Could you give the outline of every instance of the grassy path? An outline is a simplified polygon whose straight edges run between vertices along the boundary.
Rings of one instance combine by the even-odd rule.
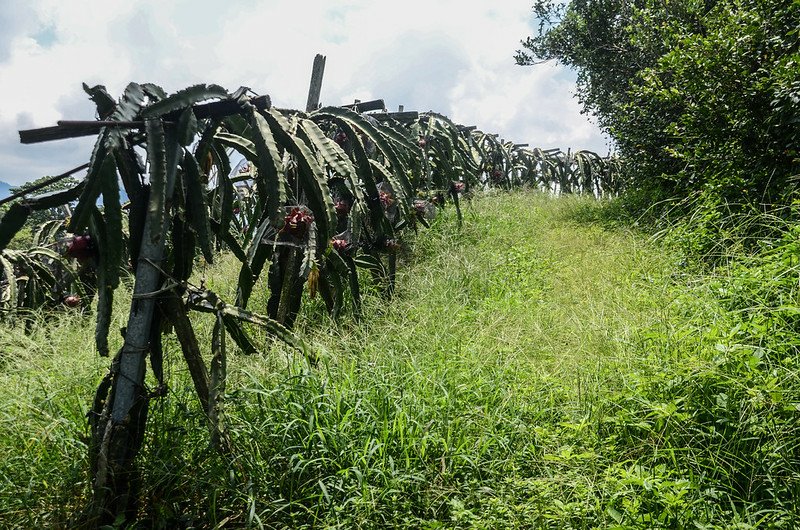
[[[429,378],[431,368],[476,382],[488,380],[506,383],[511,392],[527,392],[541,382],[551,383],[577,404],[591,404],[590,396],[632,362],[628,345],[640,329],[659,319],[659,310],[664,308],[672,263],[669,257],[637,236],[576,221],[593,206],[585,200],[524,195],[483,198],[471,211],[463,231],[456,230],[451,219],[439,230],[423,234],[416,243],[416,261],[399,278],[399,298],[383,310],[383,302],[374,300],[379,318],[371,318],[364,326],[345,331],[340,343],[322,335],[316,338],[334,352],[349,352],[359,361],[373,357],[376,363],[389,363],[387,370],[401,363],[421,364]]]
[[[609,528],[632,512],[633,527],[651,528],[653,520],[635,514],[671,510],[660,497],[652,508],[636,464],[636,448],[622,443],[601,421],[615,396],[626,391],[634,374],[671,361],[650,352],[653,330],[668,335],[671,320],[684,317],[675,311],[674,257],[636,235],[586,222],[596,207],[590,200],[516,194],[485,197],[466,207],[464,229],[458,230],[452,217],[418,235],[399,276],[397,297],[390,305],[376,296],[366,296],[364,322],[329,323],[316,302],[308,303],[299,323],[300,330],[321,353],[321,364],[313,370],[274,344],[262,357],[231,357],[226,418],[238,452],[233,463],[209,451],[203,417],[192,397],[175,342],[166,344],[171,384],[169,396],[152,404],[150,435],[142,456],[144,525],[168,527],[363,528]],[[37,330],[28,338],[9,330],[0,331],[4,368],[0,378],[0,452],[9,456],[0,465],[0,518],[11,526],[64,526],[88,494],[83,414],[106,363],[90,352],[91,322],[65,316]],[[231,269],[223,265],[207,272],[209,285],[222,294],[233,290]],[[679,498],[685,488],[675,481],[664,491]]]
[[[630,347],[642,330],[658,321],[668,302],[671,257],[634,235],[579,221],[595,207],[588,200],[551,198],[535,195],[504,195],[481,199],[469,210],[463,231],[449,218],[435,230],[423,232],[415,243],[413,262],[402,269],[397,299],[387,306],[381,299],[371,298],[364,325],[344,325],[335,333],[309,316],[308,333],[327,353],[325,376],[310,375],[307,382],[324,393],[324,398],[301,385],[303,395],[322,413],[301,427],[295,444],[316,442],[307,462],[321,466],[313,477],[328,476],[327,494],[312,480],[302,486],[310,498],[318,497],[314,513],[329,523],[445,527],[565,527],[565,518],[574,517],[578,528],[609,522],[592,490],[601,466],[593,438],[581,426],[601,396],[622,385],[620,376],[642,362],[639,349]],[[276,417],[268,428],[286,432],[281,425],[303,416]],[[259,389],[272,393],[272,381]],[[304,473],[293,486],[306,480]]]

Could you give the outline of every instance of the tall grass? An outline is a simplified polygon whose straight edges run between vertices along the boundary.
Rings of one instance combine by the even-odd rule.
[[[138,464],[142,472],[141,528],[384,528],[718,528],[792,525],[794,476],[797,472],[794,349],[743,341],[743,310],[719,292],[754,274],[753,267],[710,278],[682,266],[680,255],[631,231],[586,220],[602,216],[602,206],[588,199],[520,193],[485,196],[466,206],[464,228],[459,230],[449,213],[407,243],[395,297],[389,304],[378,293],[366,294],[363,321],[330,322],[318,300],[307,300],[297,327],[321,359],[316,367],[265,338],[263,355],[231,358],[225,423],[233,441],[234,454],[222,457],[209,448],[206,427],[174,340],[165,345],[170,392],[152,403],[147,440]],[[1,448],[0,521],[7,527],[69,527],[89,494],[84,414],[107,363],[92,354],[91,318],[63,314],[36,325],[30,337],[8,325],[0,330],[3,370],[0,376]],[[224,260],[202,272],[208,286],[226,297],[235,291],[233,266]],[[199,316],[198,333],[210,335],[212,323]],[[750,305],[757,288],[741,287]],[[263,287],[252,308],[266,302]]]

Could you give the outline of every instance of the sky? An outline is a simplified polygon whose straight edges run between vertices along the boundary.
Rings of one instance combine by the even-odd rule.
[[[338,105],[381,98],[392,111],[402,104],[406,110],[437,111],[460,123],[530,146],[589,149],[606,155],[610,142],[580,109],[575,93],[575,73],[553,62],[526,68],[514,65],[513,54],[535,29],[530,0],[477,1],[473,0],[349,0],[248,0],[0,0],[0,181],[18,184],[44,176],[57,174],[88,161],[93,140],[89,138],[20,145],[17,130],[54,125],[59,119],[94,120],[96,110],[80,86],[102,84],[117,99],[129,81],[157,83],[170,93],[197,83],[217,83],[232,91],[243,85],[260,94],[269,94],[276,108],[305,108],[314,54],[327,56],[321,96],[322,105]]]

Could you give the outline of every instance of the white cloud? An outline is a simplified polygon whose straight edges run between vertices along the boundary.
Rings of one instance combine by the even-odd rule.
[[[113,96],[119,95],[129,81],[154,82],[171,91],[199,82],[217,82],[232,90],[243,84],[270,96],[278,107],[304,107],[313,55],[320,52],[328,56],[321,100],[328,105],[383,97],[391,109],[402,103],[407,110],[433,110],[514,141],[545,146],[582,147],[605,151],[605,142],[598,130],[585,119],[572,95],[575,76],[554,64],[527,68],[514,66],[512,57],[521,39],[530,34],[530,0],[506,0],[502,5],[451,0],[409,0],[403,3],[362,0],[342,2],[270,0],[262,2],[193,0],[160,1],[84,0],[27,0],[25,7],[6,11],[0,18],[0,157],[0,179],[15,183],[60,171],[88,158],[87,141],[64,141],[38,147],[18,145],[17,128],[47,126],[60,119],[90,119],[94,111],[81,89],[81,82],[106,85]]]

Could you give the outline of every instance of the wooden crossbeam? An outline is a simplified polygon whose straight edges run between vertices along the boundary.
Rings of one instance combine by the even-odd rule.
[[[357,99],[352,105],[343,105],[344,108],[348,108],[360,113],[365,112],[379,110],[386,110],[385,103],[383,99],[374,100],[362,102]]]
[[[86,121],[62,120],[55,126],[24,130],[19,131],[20,141],[24,144],[29,144],[94,135],[98,134],[103,127],[115,127],[136,129],[144,127],[144,122],[140,121],[117,122],[111,121]],[[192,106],[196,119],[217,118],[242,113],[242,106],[239,101],[230,99]],[[271,101],[268,95],[264,95],[248,100],[253,106],[265,111],[271,107]],[[174,111],[161,117],[167,122],[173,122],[177,121],[182,111]]]
[[[403,123],[413,122],[419,118],[419,113],[416,111],[406,111],[402,112],[395,112],[379,113],[371,114],[369,115],[379,121],[387,121],[390,119]]]

